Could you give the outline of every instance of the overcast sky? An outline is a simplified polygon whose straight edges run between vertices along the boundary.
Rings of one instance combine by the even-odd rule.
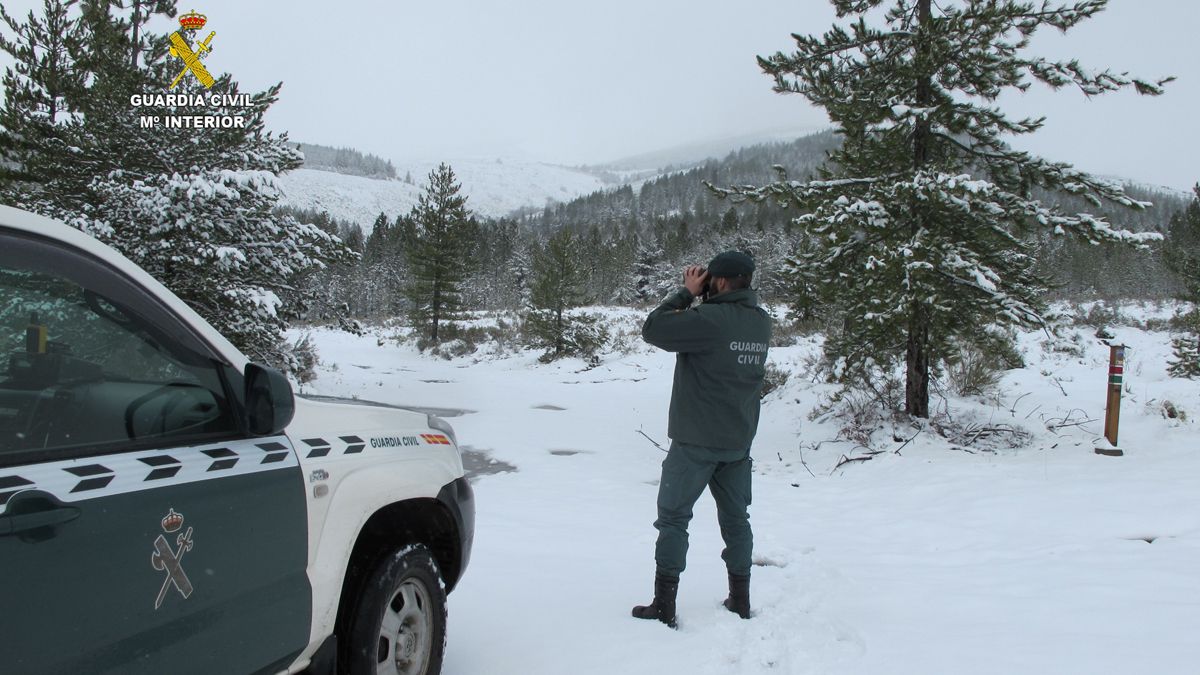
[[[678,145],[766,131],[815,129],[829,124],[825,114],[797,95],[774,95],[754,56],[791,48],[790,33],[821,33],[835,20],[825,0],[609,0],[587,3],[552,0],[365,1],[198,0],[179,3],[181,13],[193,7],[210,18],[207,30],[217,31],[208,68],[232,73],[247,91],[283,81],[282,98],[269,115],[270,125],[297,140],[358,148],[395,160],[516,157],[566,164],[599,163]],[[1145,77],[1178,76],[1166,95],[1154,99],[1125,92],[1087,99],[1075,89],[1052,92],[1042,86],[1000,101],[1012,114],[1049,116],[1045,130],[1015,143],[1052,159],[1069,161],[1087,170],[1186,190],[1200,178],[1200,3],[1195,0],[1112,0],[1107,11],[1064,37],[1051,29],[1034,41],[1034,52],[1053,57],[1078,56],[1087,66],[1131,72]],[[10,11],[25,11],[34,2],[3,2]]]

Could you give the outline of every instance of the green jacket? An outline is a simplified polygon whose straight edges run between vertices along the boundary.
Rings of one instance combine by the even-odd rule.
[[[771,318],[758,304],[756,293],[750,289],[733,291],[713,297],[696,307],[688,309],[695,296],[682,287],[650,313],[643,326],[642,335],[647,343],[677,354],[667,434],[675,441],[713,448],[748,451],[757,429],[760,410],[760,395],[765,373],[765,363],[771,335]]]

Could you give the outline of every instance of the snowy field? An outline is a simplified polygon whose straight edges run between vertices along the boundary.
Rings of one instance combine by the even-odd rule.
[[[950,422],[966,430],[959,443],[903,425],[874,439],[875,458],[835,468],[841,456],[864,456],[853,442],[820,442],[837,437],[842,422],[808,415],[834,388],[810,381],[804,363],[820,346],[814,338],[771,350],[770,361],[792,373],[786,385],[767,396],[753,454],[756,463],[752,520],[756,537],[752,620],[743,621],[719,606],[727,588],[712,497],[701,497],[691,529],[691,549],[678,600],[679,631],[629,617],[630,607],[649,601],[652,592],[655,494],[662,453],[637,431],[664,444],[673,357],[640,345],[628,353],[607,353],[596,368],[574,359],[542,366],[534,352],[441,360],[395,342],[386,328],[365,337],[314,331],[324,364],[306,392],[471,411],[452,419],[461,444],[516,468],[476,479],[478,518],[473,560],[450,602],[446,675],[853,673],[1199,673],[1200,664],[1200,425],[1200,384],[1166,377],[1168,334],[1118,327],[1116,339],[1130,345],[1120,439],[1125,457],[1096,456],[1092,444],[1101,436],[1108,351],[1088,330],[1069,331],[1065,342],[1035,332],[1020,336],[1027,368],[1007,372],[994,397],[949,399]],[[634,345],[641,312],[611,309],[608,314]],[[1022,448],[1005,447],[1012,433],[978,434],[980,428],[1024,429],[1031,434]],[[1163,402],[1169,400],[1187,419],[1166,417]]]

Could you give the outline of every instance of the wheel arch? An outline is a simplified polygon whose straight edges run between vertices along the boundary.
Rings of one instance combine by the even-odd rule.
[[[457,524],[453,515],[445,505],[433,498],[418,498],[390,504],[377,510],[362,527],[354,544],[344,576],[336,621],[336,632],[344,634],[346,623],[354,614],[362,594],[363,587],[373,571],[386,556],[403,547],[420,544],[429,549],[438,565],[447,593],[453,589],[461,575],[463,566],[462,554]]]

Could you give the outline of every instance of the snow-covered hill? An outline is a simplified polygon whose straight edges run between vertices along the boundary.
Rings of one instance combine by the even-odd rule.
[[[280,202],[285,205],[328,212],[335,219],[358,223],[368,234],[376,217],[382,212],[392,217],[409,211],[417,202],[420,189],[402,181],[373,179],[314,169],[298,169],[279,177],[286,197]]]
[[[596,176],[569,168],[519,160],[455,160],[449,162],[468,197],[468,206],[477,214],[487,217],[501,217],[523,207],[540,208],[550,201],[566,201],[605,188],[605,183]],[[359,223],[367,232],[381,211],[391,218],[408,212],[416,203],[429,172],[436,167],[436,162],[396,163],[398,176],[412,175],[413,185],[401,180],[379,180],[312,169],[299,169],[280,177],[285,192],[284,205],[326,211],[335,218]]]
[[[719,159],[734,151],[758,145],[790,142],[802,137],[820,133],[828,127],[795,127],[722,138],[718,138],[656,150],[612,161],[589,168],[599,171],[639,175],[649,170],[660,170],[667,167],[685,168],[701,164],[710,159]]]

